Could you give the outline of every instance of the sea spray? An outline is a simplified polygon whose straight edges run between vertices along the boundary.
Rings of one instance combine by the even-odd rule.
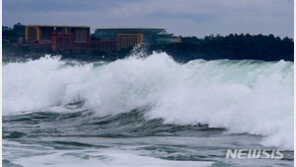
[[[143,106],[151,106],[145,113],[147,119],[162,118],[164,123],[184,125],[207,124],[211,127],[226,128],[229,133],[247,133],[265,136],[261,144],[269,146],[293,147],[293,63],[284,61],[272,62],[264,62],[252,60],[243,60],[239,61],[221,60],[210,61],[196,60],[183,64],[176,63],[166,53],[156,53],[146,58],[139,58],[133,57],[108,63],[86,63],[63,61],[56,57],[52,58],[48,57],[22,62],[8,63],[3,66],[3,115],[14,115],[23,112],[35,112],[46,111],[50,108],[59,107],[55,112],[64,112],[63,108],[68,104],[83,101],[84,108],[94,111],[96,115],[100,117],[124,113]]]

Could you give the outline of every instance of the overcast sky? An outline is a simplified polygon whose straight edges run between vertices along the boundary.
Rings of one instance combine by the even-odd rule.
[[[3,25],[11,26],[18,22],[27,25],[31,24],[58,25],[81,25],[90,26],[93,32],[96,27],[160,27],[167,28],[168,31],[177,35],[203,37],[204,35],[217,34],[226,35],[231,33],[270,34],[283,37],[286,36],[293,37],[293,0],[3,0]]]

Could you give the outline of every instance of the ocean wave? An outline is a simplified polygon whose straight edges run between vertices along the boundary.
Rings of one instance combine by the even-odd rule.
[[[146,120],[161,118],[164,124],[191,125],[206,124],[210,127],[226,128],[229,133],[246,133],[264,136],[263,145],[279,146],[293,148],[293,63],[284,61],[272,62],[265,62],[250,60],[233,61],[227,60],[218,60],[212,61],[196,60],[183,64],[176,63],[166,53],[156,53],[146,58],[139,58],[133,57],[109,63],[85,63],[70,61],[63,61],[56,57],[43,57],[37,60],[31,60],[23,62],[10,62],[3,65],[3,112],[5,116],[31,112],[50,111],[58,112],[77,111],[70,104],[78,102],[84,102],[78,107],[94,111],[96,117],[101,117],[125,113],[139,107],[150,106],[144,116]]]

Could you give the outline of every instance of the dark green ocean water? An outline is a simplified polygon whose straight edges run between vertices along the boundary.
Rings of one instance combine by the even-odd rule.
[[[70,166],[131,167],[182,166],[186,167],[207,166],[219,167],[224,166],[293,166],[293,69],[293,63],[281,61],[277,62],[262,62],[249,60],[237,61],[224,60],[210,61],[197,60],[184,64],[177,64],[165,54],[155,54],[145,59],[139,59],[131,58],[110,63],[100,62],[92,63],[69,61],[63,61],[57,58],[42,58],[38,60],[18,60],[6,59],[3,63],[3,115],[2,119],[3,151],[2,164],[7,167],[26,166]],[[226,149],[282,149],[285,157],[281,159],[225,159]]]

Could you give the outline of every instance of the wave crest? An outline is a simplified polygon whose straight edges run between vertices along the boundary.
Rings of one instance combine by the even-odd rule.
[[[183,125],[192,124],[207,124],[211,127],[221,127],[226,128],[232,133],[244,133],[257,134],[266,136],[262,144],[289,147],[293,148],[293,63],[284,61],[274,62],[265,62],[250,60],[235,61],[225,60],[207,61],[195,60],[185,64],[179,64],[175,62],[165,53],[156,53],[144,59],[138,59],[134,57],[109,63],[84,63],[63,61],[58,58],[43,57],[37,60],[32,60],[25,62],[6,63],[3,67],[3,114],[8,115],[23,112],[31,112],[45,110],[50,110],[56,107],[83,100],[85,108],[95,111],[98,116],[114,115],[132,110],[142,106],[151,106],[150,111],[146,113],[146,119],[163,118],[164,122]]]

